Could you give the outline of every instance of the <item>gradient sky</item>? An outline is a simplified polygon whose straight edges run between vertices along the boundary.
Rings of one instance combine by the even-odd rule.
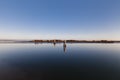
[[[90,40],[106,39],[113,40],[120,40],[120,0],[0,0],[0,39],[80,39],[85,40],[83,39]]]

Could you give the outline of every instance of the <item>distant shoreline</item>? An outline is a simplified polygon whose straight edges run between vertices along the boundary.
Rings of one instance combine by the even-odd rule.
[[[120,41],[110,40],[62,40],[54,39],[52,40],[0,40],[0,43],[120,43]]]
[[[120,43],[120,41],[106,40],[32,40],[32,42],[39,43],[45,42],[48,43]]]

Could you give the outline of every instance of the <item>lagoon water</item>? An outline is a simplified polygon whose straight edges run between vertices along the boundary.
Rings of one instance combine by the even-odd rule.
[[[120,44],[99,44],[91,43],[93,44],[87,43],[81,43],[67,44],[67,48],[66,46],[65,48],[63,44],[56,44],[56,45],[44,43],[45,44],[39,44],[27,43],[25,44],[16,43],[12,44],[0,44],[0,80],[120,80]]]

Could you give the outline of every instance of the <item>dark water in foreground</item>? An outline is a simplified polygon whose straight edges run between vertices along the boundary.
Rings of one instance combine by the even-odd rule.
[[[36,44],[0,44],[0,80],[120,80],[120,44],[80,44],[76,43],[78,44],[67,44],[67,45],[66,49],[65,46],[63,49],[63,44],[56,44],[56,46],[54,46],[51,44],[40,44],[34,45]]]

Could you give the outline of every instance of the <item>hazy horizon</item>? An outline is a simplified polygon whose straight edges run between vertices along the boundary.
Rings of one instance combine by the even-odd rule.
[[[27,40],[36,39],[67,39],[86,40],[120,40],[120,35],[119,37],[120,31],[120,0],[0,0],[0,39],[23,39]]]

